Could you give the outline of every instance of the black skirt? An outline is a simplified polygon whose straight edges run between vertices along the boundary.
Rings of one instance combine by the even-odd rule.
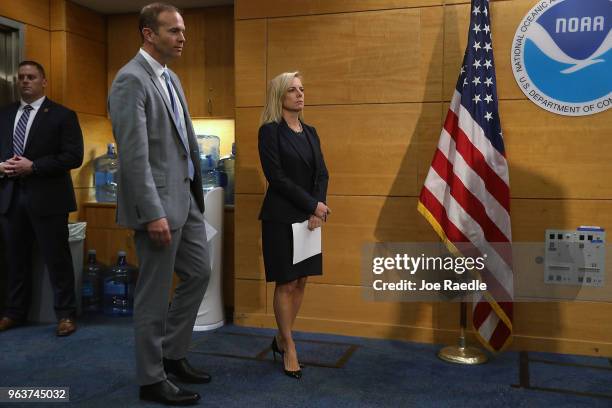
[[[285,283],[290,282],[302,277],[318,275],[322,275],[322,254],[318,254],[293,265],[293,234],[291,224],[266,221],[262,221],[262,245],[266,279],[267,282]]]

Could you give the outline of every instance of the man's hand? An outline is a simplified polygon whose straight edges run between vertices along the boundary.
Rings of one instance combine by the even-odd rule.
[[[331,210],[322,202],[318,202],[314,215],[324,221],[326,221],[327,215],[331,214]]]
[[[20,177],[29,175],[33,172],[32,167],[32,161],[22,156],[14,156],[8,160],[3,163],[3,170],[5,174],[9,177]]]
[[[308,226],[309,230],[313,231],[315,229],[321,227],[323,222],[322,219],[314,215],[311,215],[308,221]]]
[[[166,218],[162,218],[152,221],[147,224],[147,229],[150,239],[158,245],[161,246],[166,246],[170,245],[171,241],[171,235],[169,226],[168,222]]]

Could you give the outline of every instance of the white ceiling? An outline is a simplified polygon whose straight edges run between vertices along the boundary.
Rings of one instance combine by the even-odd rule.
[[[76,3],[95,11],[104,14],[114,14],[134,12],[138,12],[145,5],[154,2],[154,0],[70,0]],[[166,2],[175,6],[181,9],[206,7],[222,5],[230,5],[234,3],[234,0],[167,0]]]

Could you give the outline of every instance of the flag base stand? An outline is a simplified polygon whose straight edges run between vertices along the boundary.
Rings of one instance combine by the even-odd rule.
[[[482,351],[475,347],[470,347],[466,346],[465,332],[466,322],[466,309],[467,307],[465,302],[461,302],[460,334],[459,343],[457,346],[449,346],[445,347],[438,352],[438,357],[444,361],[456,364],[471,365],[476,365],[485,363],[488,359],[487,355]]]
[[[447,346],[440,350],[438,354],[438,357],[443,360],[451,363],[467,365],[478,365],[487,362],[487,355],[477,348],[473,347]]]

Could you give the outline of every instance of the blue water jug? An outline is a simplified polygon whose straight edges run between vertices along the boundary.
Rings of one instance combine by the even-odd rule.
[[[203,157],[201,157],[202,181],[203,189],[208,190],[212,189],[219,185],[219,176],[217,168],[217,161],[213,159],[212,155],[206,155]]]
[[[118,167],[118,158],[115,151],[115,147],[113,143],[109,143],[107,147],[107,153],[93,160],[94,170],[94,181],[96,201],[101,202],[116,202],[117,183],[116,174]]]
[[[82,308],[84,312],[97,312],[101,311],[102,307],[103,292],[102,289],[102,282],[106,269],[104,266],[97,262],[96,257],[96,250],[88,250],[88,260],[83,274],[82,289]]]
[[[104,280],[104,314],[112,316],[128,316],[133,314],[133,298],[136,279],[136,269],[127,263],[125,251],[119,251],[116,265],[111,267],[108,275]]]
[[[219,185],[224,188],[224,200],[226,205],[234,205],[234,180],[236,155],[235,154],[235,142],[232,145],[232,154],[228,156],[221,158],[219,162],[218,171],[220,175],[219,180],[220,180]]]

